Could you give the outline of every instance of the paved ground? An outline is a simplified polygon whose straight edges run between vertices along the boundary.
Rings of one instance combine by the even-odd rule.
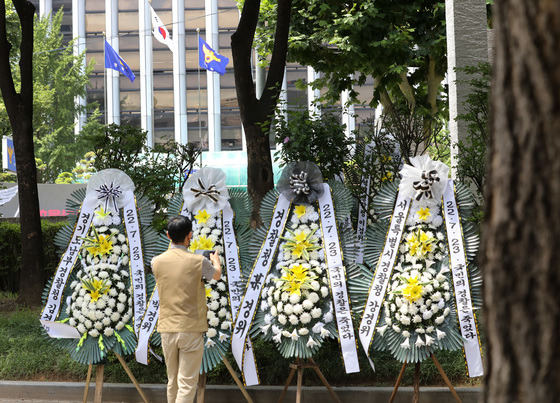
[[[0,403],[13,402],[54,403],[52,402],[67,403],[82,402],[85,383],[63,382],[28,382],[0,381]],[[388,387],[335,387],[334,389],[339,399],[345,403],[388,402],[394,388]],[[142,402],[140,395],[132,384],[117,384],[103,383],[103,402]],[[210,403],[216,402],[223,403],[242,403],[247,401],[239,389],[234,386],[217,386],[209,385],[205,392],[205,402]],[[447,387],[421,387],[420,392],[420,403],[456,403],[455,399]],[[282,392],[282,387],[257,386],[247,388],[249,394],[255,403],[267,403],[277,401]],[[332,398],[324,387],[303,387],[302,403],[329,402]],[[165,402],[165,386],[142,384],[142,388],[150,402]],[[456,389],[463,403],[477,403],[481,393],[481,388],[475,387],[461,387]],[[410,387],[403,387],[398,390],[394,403],[409,403],[412,399],[414,390]],[[296,386],[291,386],[284,401],[288,403],[296,401]],[[88,401],[93,402],[95,391],[95,385],[91,384],[88,394]]]

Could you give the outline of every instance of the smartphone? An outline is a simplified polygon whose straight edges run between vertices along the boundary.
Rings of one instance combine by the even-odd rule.
[[[210,260],[210,255],[215,252],[211,250],[197,250],[199,249],[195,250],[195,253],[203,255],[205,257]]]

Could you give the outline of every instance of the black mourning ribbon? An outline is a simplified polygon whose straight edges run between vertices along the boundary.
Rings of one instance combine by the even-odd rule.
[[[415,200],[420,201],[424,197],[431,199],[433,198],[433,193],[431,189],[434,183],[441,181],[436,170],[432,170],[428,172],[426,171],[422,171],[421,178],[423,180],[413,182],[413,187],[416,191]]]
[[[309,185],[307,181],[307,176],[308,176],[306,172],[301,171],[299,174],[292,174],[289,181],[290,187],[296,195],[304,194],[307,195],[310,193],[310,189]]]
[[[104,200],[104,211],[107,212],[108,205],[112,205],[113,211],[118,212],[117,200],[123,192],[120,190],[120,186],[115,186],[112,181],[109,186],[106,184],[101,185],[98,189],[94,190],[99,193],[98,199]]]
[[[197,181],[198,182],[199,188],[191,187],[191,191],[195,194],[195,198],[197,198],[201,196],[206,196],[210,198],[212,200],[217,203],[218,202],[218,198],[216,197],[220,195],[220,192],[217,190],[216,185],[212,184],[206,189],[201,179],[199,177]]]

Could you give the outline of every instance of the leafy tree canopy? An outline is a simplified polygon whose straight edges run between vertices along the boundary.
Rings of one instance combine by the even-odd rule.
[[[35,151],[36,156],[45,162],[45,169],[42,173],[42,181],[53,182],[61,171],[70,171],[79,157],[86,151],[80,141],[76,141],[74,130],[75,117],[84,109],[75,104],[75,98],[86,94],[85,88],[89,81],[89,75],[93,69],[93,61],[82,70],[85,53],[77,56],[73,54],[73,41],[65,46],[62,41],[61,26],[63,13],[61,8],[52,18],[52,25],[49,16],[41,18],[35,17],[34,28],[33,83],[33,120]],[[7,2],[7,28],[8,36],[14,45],[11,50],[10,58],[16,89],[19,89],[21,79],[17,65],[19,61],[19,21],[11,2]],[[11,129],[3,100],[0,97],[0,134],[11,135]]]
[[[338,0],[293,0],[288,61],[311,66],[323,75],[314,85],[317,89],[327,85],[326,98],[338,99],[342,91],[354,85],[363,85],[369,75],[376,80],[375,92],[370,103],[373,107],[380,102],[389,110],[395,105],[406,105],[411,111],[420,110],[432,115],[443,108],[442,102],[438,100],[440,86],[446,70],[446,47],[444,2],[429,0],[397,1],[391,0],[359,0],[342,2]],[[276,0],[265,0],[261,6],[261,23],[258,39],[262,59],[269,53],[272,45],[271,36],[266,32],[274,28]],[[356,97],[357,93],[352,90],[351,95]]]

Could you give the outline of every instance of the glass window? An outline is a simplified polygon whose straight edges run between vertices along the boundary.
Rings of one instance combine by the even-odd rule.
[[[120,90],[121,111],[141,111],[140,93],[139,91],[124,91]]]
[[[154,92],[154,109],[173,109],[174,101],[173,95],[173,90],[158,90]]]
[[[223,9],[219,11],[218,16],[218,24],[220,29],[237,28],[239,21],[239,12],[236,6],[236,8],[228,10],[227,11]]]
[[[185,28],[191,30],[195,30],[199,27],[202,31],[205,26],[205,13],[204,8],[200,9],[192,9],[190,8],[185,10]],[[193,3],[192,1],[188,1],[189,5]],[[201,5],[204,7],[204,4]]]
[[[105,13],[86,13],[85,19],[86,23],[86,32],[90,33],[93,32],[101,32],[105,31]]]
[[[118,26],[119,32],[133,32],[138,36],[139,24],[139,14],[137,10],[133,11],[119,11],[118,16]]]

